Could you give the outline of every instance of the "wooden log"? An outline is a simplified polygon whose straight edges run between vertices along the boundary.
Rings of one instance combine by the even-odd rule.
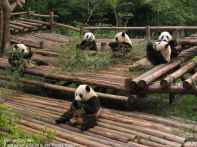
[[[11,15],[12,16],[25,15],[30,14],[28,13],[33,13],[33,11],[29,11],[27,12],[12,12]]]
[[[162,124],[167,127],[167,126],[170,127],[175,128],[179,130],[183,129],[184,130],[192,131],[197,132],[197,124],[195,123],[189,123],[182,120],[182,121],[166,118],[160,117],[162,116],[157,116],[150,114],[147,115],[147,114],[139,112],[123,112],[115,110],[114,109],[115,113],[130,117],[135,118],[136,118],[149,121],[154,122],[160,124]]]
[[[39,48],[40,50],[40,48],[44,48],[44,43],[45,42],[41,41],[38,43],[33,42],[33,41],[20,38],[14,37],[12,35],[11,39],[11,42],[17,44],[18,43],[22,43],[26,45],[27,46],[35,48]]]
[[[80,29],[76,27],[64,24],[59,23],[55,23],[55,26],[62,27],[73,30],[73,31],[80,32]]]
[[[102,127],[111,129],[116,130],[122,132],[124,132],[128,133],[133,134],[149,141],[154,142],[165,145],[171,147],[181,147],[181,144],[175,142],[169,141],[163,138],[159,138],[159,137],[146,134],[142,132],[134,131],[136,130],[128,129],[128,125],[129,126],[127,123],[126,127],[127,125],[126,129],[124,124],[124,127],[121,127],[120,123],[118,123],[115,121],[111,121],[107,120],[109,121],[106,120],[105,122],[98,122],[98,125]]]
[[[148,85],[149,85],[154,81],[161,77],[177,68],[180,64],[192,58],[197,52],[197,47],[190,47],[192,48],[185,50],[187,51],[182,52],[176,60],[171,63],[167,64],[162,69],[158,69],[160,70],[154,72],[150,75],[144,77],[139,81],[137,85],[138,85],[138,88],[143,89],[148,87]]]
[[[176,85],[172,85],[168,87],[163,88],[160,84],[151,84],[153,85],[149,85],[146,89],[141,89],[140,91],[131,93],[132,94],[147,94],[162,93],[166,93],[181,94],[192,94],[196,95],[197,93],[197,89],[186,88],[184,87],[180,84]]]
[[[189,61],[189,62],[178,70],[173,73],[169,75],[164,79],[163,78],[160,82],[160,85],[163,87],[167,87],[171,85],[171,84],[175,82],[175,80],[176,80],[182,76],[186,73],[190,71],[196,67],[197,66],[197,62],[196,62],[192,60]]]
[[[153,129],[154,128],[143,127],[132,124],[132,120],[125,117],[119,117],[119,118],[115,116],[109,115],[105,114],[107,113],[102,113],[101,116],[101,117],[105,119],[100,119],[100,121],[104,122],[102,123],[109,122],[115,122],[119,123],[120,126],[121,123],[126,124],[123,126],[127,126],[128,129],[133,130],[147,134],[152,136],[156,136],[160,138],[164,138],[170,141],[182,144],[183,143],[184,143],[186,139],[184,137],[180,137],[169,133],[163,132],[159,130]]]
[[[193,87],[195,90],[195,86],[197,89],[197,84],[196,86],[197,80],[197,72],[194,74],[188,79],[184,81],[183,82],[183,87],[190,89]]]
[[[50,18],[52,16],[49,14],[50,15],[46,14],[39,14],[32,11],[32,13],[30,13],[30,16],[32,16],[44,18]],[[54,14],[54,16],[52,17],[58,18],[59,16]]]
[[[187,45],[196,46],[197,44],[197,39],[181,39],[179,42],[179,44],[183,45]]]
[[[94,141],[97,140],[92,138],[92,140],[86,137],[88,137],[88,136],[78,133],[73,132],[62,128],[57,127],[53,125],[47,123],[41,122],[37,120],[31,119],[27,119],[25,118],[19,122],[25,126],[26,126],[36,129],[44,129],[45,126],[49,127],[54,130],[55,130],[57,136],[63,138],[68,139],[70,141],[76,142],[76,143],[85,145],[89,146],[102,147],[100,146],[104,147],[108,147],[109,146],[104,144]]]
[[[147,72],[139,76],[132,80],[133,79],[126,79],[125,81],[126,85],[125,83],[127,89],[129,89],[129,91],[136,91],[137,89],[137,85],[139,81],[148,76],[151,75],[157,71],[163,68],[164,67],[166,66],[163,64],[161,65],[159,65],[155,67]]]
[[[28,30],[23,27],[11,24],[10,23],[10,27],[16,29],[17,29],[21,31],[26,31]]]
[[[20,20],[30,22],[36,23],[48,26],[50,25],[49,22],[42,21],[40,20],[29,19],[23,18],[18,19]]]
[[[146,41],[150,41],[151,39],[151,33],[150,26],[146,26]]]
[[[155,32],[166,31],[178,31],[182,30],[187,31],[196,31],[197,29],[197,27],[195,26],[150,26],[150,30]],[[146,28],[145,26],[141,27],[135,27],[137,26],[131,27],[95,27],[90,26],[82,28],[85,30],[95,31],[96,30],[110,30],[114,31],[118,30],[122,30],[137,31],[141,31],[145,32]]]
[[[38,50],[34,50],[32,51],[36,54],[39,54],[43,56],[56,57],[60,56],[57,54],[57,53],[49,51]]]
[[[173,142],[160,138],[153,136],[149,135],[139,132],[137,132],[127,128],[124,128],[127,126],[121,127],[120,128],[120,123],[116,123],[112,121],[108,121],[110,122],[109,124],[105,122],[101,123],[99,121],[99,125],[101,124],[107,128],[112,128],[119,131],[121,130],[121,132],[125,132],[125,131],[132,134],[136,134],[142,137],[142,138],[149,139],[147,140],[152,141],[160,143],[166,145],[164,144],[171,146],[176,147],[174,146],[180,147],[180,144]],[[21,109],[22,113],[28,113],[27,111],[28,109],[24,108],[21,104],[21,106],[17,105],[16,106],[14,109],[19,109],[21,107],[25,109]],[[33,117],[33,119],[36,114],[41,114],[39,108],[37,113],[36,111],[35,114],[35,115],[29,114],[28,117]],[[43,121],[45,120],[44,117],[48,116],[48,115],[45,114],[45,116],[43,114],[43,117],[37,119],[41,120],[39,121]],[[30,109],[28,110],[32,110],[32,108],[31,107],[27,107]],[[27,115],[25,115],[25,118],[27,118]],[[34,108],[34,109],[38,110],[35,108]],[[48,120],[50,119],[46,119],[47,120]],[[128,124],[127,127],[129,126]],[[30,102],[29,104],[31,104]]]
[[[41,24],[36,23],[25,21],[20,21],[22,20],[18,21],[17,19],[17,23],[18,22],[29,25],[37,27],[41,27],[43,25]]]
[[[36,28],[30,25],[26,24],[25,24],[18,22],[14,21],[10,21],[10,24],[17,25],[15,26],[19,26],[29,29],[34,29]]]
[[[76,89],[74,88],[72,88],[56,85],[43,82],[36,81],[30,80],[20,79],[19,81],[30,86],[34,85],[35,86],[40,87],[51,90],[61,91],[61,92],[73,94],[74,93]],[[127,101],[128,99],[127,97],[123,96],[114,95],[110,94],[106,94],[98,92],[97,93],[100,98],[107,99],[116,100]],[[0,76],[0,79],[3,80],[11,81],[11,78],[3,76]]]

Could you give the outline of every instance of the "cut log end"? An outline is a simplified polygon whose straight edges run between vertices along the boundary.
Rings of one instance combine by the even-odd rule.
[[[189,89],[192,88],[192,84],[191,83],[187,81],[183,81],[183,86],[185,89]]]
[[[148,83],[147,85],[146,81],[142,80],[140,80],[137,85],[138,88],[141,89],[147,89],[148,87]]]

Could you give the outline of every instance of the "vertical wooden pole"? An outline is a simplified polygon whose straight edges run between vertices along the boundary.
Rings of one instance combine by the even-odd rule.
[[[80,38],[84,33],[84,28],[81,24],[80,29]]]
[[[151,32],[149,24],[147,27],[146,25],[146,41],[150,41],[151,39]]]
[[[0,10],[0,57],[3,53],[3,12],[1,7]]]
[[[11,10],[9,6],[9,5],[8,1],[5,6],[3,8],[3,23],[4,21],[3,28],[4,32],[3,33],[3,47],[4,49],[8,49],[10,46],[10,25],[9,23],[11,14]]]
[[[54,12],[52,11],[50,11],[50,20],[49,18],[50,28],[51,32],[53,32],[54,26]]]

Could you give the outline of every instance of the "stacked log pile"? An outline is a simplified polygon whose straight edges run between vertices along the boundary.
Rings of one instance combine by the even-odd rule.
[[[188,93],[197,94],[196,77],[196,72],[197,62],[195,58],[194,58],[197,54],[197,47],[195,46],[185,50],[181,53],[177,59],[168,64],[165,64],[159,65],[155,67],[148,71],[148,72],[144,73],[136,78],[132,79],[127,79],[126,82],[126,86],[129,90],[130,94],[149,93],[161,93],[159,92],[167,93],[165,92],[172,93]],[[183,76],[188,73],[193,73],[194,75],[190,78],[182,82],[185,84],[180,83],[180,81],[177,85],[176,81],[180,79],[184,80]]]
[[[9,106],[15,111],[21,115],[21,119],[19,120],[18,125],[20,127],[28,133],[42,133],[46,128],[51,130],[55,132],[54,142],[59,142],[82,146],[96,146],[100,147],[109,146],[121,146],[144,147],[192,147],[191,144],[196,145],[196,142],[188,142],[188,136],[192,135],[191,132],[197,133],[197,125],[191,123],[182,122],[165,118],[165,119],[151,115],[144,114],[140,113],[130,112],[117,111],[108,109],[102,109],[101,115],[98,121],[98,125],[90,130],[84,132],[80,132],[80,130],[66,124],[58,125],[58,127],[55,123],[55,119],[59,118],[61,114],[67,110],[70,106],[70,102],[62,100],[57,100],[49,98],[26,94],[20,92],[14,91],[14,92],[9,90],[9,93],[15,93],[15,95],[10,96],[5,99],[5,103]]]

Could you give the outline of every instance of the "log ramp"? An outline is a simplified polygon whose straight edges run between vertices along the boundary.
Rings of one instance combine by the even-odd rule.
[[[21,116],[18,122],[18,126],[26,132],[29,133],[42,133],[46,128],[51,131],[55,131],[55,136],[53,141],[57,143],[66,143],[74,145],[83,146],[93,146],[97,147],[112,146],[119,146],[142,147],[196,147],[197,143],[195,142],[191,142],[187,139],[192,136],[191,132],[197,132],[197,124],[191,123],[187,123],[183,121],[178,121],[174,120],[136,112],[126,112],[103,108],[101,112],[101,116],[98,121],[98,125],[96,127],[84,132],[80,132],[79,128],[75,128],[66,124],[56,125],[54,122],[59,116],[69,108],[71,102],[56,99],[28,94],[22,92],[5,89],[2,89],[12,94],[5,98],[4,103],[10,107]]]

